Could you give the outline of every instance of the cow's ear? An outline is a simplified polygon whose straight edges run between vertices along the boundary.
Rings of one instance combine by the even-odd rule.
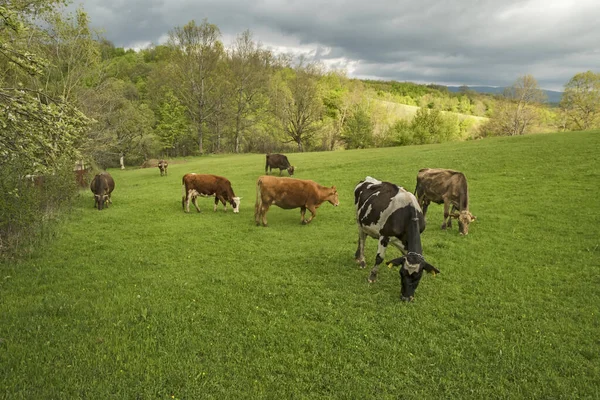
[[[405,261],[405,257],[400,257],[387,262],[386,263],[390,268],[393,266],[403,265]]]
[[[448,215],[452,218],[454,218],[458,219],[460,215],[459,213],[455,213]]]
[[[425,261],[423,261],[423,269],[428,272],[431,273],[437,274],[441,272],[435,267]]]
[[[335,185],[331,187],[333,188],[332,189],[335,191],[337,191],[337,189]]]

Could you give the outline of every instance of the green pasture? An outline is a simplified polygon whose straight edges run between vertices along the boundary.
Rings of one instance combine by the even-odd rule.
[[[341,206],[322,205],[311,225],[300,225],[300,211],[270,208],[268,228],[254,226],[255,179],[264,173],[264,155],[218,155],[184,160],[170,164],[168,177],[160,177],[158,169],[110,170],[117,184],[110,209],[95,211],[91,191],[82,191],[69,216],[58,226],[55,236],[19,263],[0,264],[0,398],[13,399],[192,399],[287,398],[388,399],[585,399],[600,398],[600,132],[545,134],[435,145],[288,155],[297,172],[296,177],[338,187]],[[425,258],[442,272],[438,276],[424,275],[412,304],[401,303],[398,270],[382,266],[377,283],[366,282],[376,251],[376,240],[366,240],[367,269],[360,270],[353,260],[357,239],[352,188],[367,175],[399,184],[413,192],[419,168],[440,167],[462,170],[468,178],[472,211],[477,217],[466,237],[459,236],[456,224],[451,231],[441,231],[443,206],[431,204],[422,238]],[[181,211],[181,176],[190,171],[228,176],[237,195],[243,197],[239,214],[212,210],[213,199],[199,198],[202,213]],[[389,247],[386,260],[399,256],[398,250]]]

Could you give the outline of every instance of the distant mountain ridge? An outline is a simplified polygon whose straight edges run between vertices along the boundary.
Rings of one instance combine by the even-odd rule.
[[[496,94],[502,94],[505,88],[503,87],[481,86],[467,86],[471,90],[479,93]],[[559,103],[561,99],[563,92],[542,89],[545,94],[547,95],[549,103]],[[447,86],[448,90],[455,93],[460,91],[461,86]]]

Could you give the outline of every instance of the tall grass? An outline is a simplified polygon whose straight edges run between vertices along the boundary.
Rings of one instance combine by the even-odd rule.
[[[169,166],[169,176],[161,178],[157,169],[110,171],[116,182],[111,208],[95,211],[91,192],[82,192],[68,221],[61,226],[56,239],[19,263],[0,264],[0,398],[407,398],[600,398],[600,329],[599,166],[596,153],[600,145],[600,131],[526,136],[424,146],[289,155],[299,177],[339,187],[341,207],[322,205],[311,225],[301,226],[299,210],[270,209],[268,228],[256,227],[253,220],[256,177],[264,173],[264,155],[208,156]],[[422,239],[427,260],[441,270],[441,275],[423,277],[412,304],[401,303],[398,270],[381,269],[377,283],[367,284],[368,270],[357,269],[353,259],[357,239],[352,189],[366,174],[414,189],[417,170],[424,167],[442,167],[463,170],[469,181],[471,211],[478,217],[465,238],[455,230],[441,231],[442,206],[431,205]],[[212,199],[198,199],[203,212],[186,214],[181,209],[181,176],[186,172],[212,173],[228,177],[242,200],[240,214],[212,210]],[[376,241],[367,239],[366,254],[369,266],[375,261]],[[386,260],[400,254],[390,247]]]

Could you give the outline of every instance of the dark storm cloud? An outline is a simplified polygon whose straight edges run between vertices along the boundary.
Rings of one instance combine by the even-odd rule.
[[[532,74],[542,87],[559,90],[575,73],[590,70],[600,71],[600,4],[595,0],[466,1],[334,1],[299,1],[259,0],[252,2],[237,0],[208,1],[188,0],[85,0],[82,5],[89,14],[94,26],[104,28],[106,37],[118,46],[137,47],[164,41],[168,31],[193,19],[199,22],[205,18],[220,28],[226,44],[245,29],[250,29],[257,41],[278,51],[299,52],[319,60],[330,67],[346,67],[350,76],[428,83],[484,85],[510,85],[523,74]]]

